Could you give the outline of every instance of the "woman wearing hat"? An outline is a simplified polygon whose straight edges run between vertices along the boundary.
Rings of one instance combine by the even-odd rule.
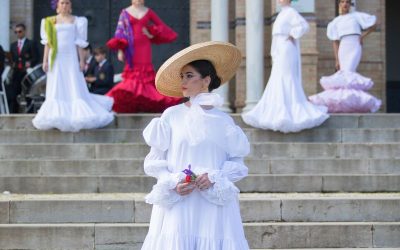
[[[328,24],[327,31],[327,36],[333,42],[334,54],[336,61],[335,67],[337,71],[334,75],[321,77],[320,83],[324,91],[316,95],[310,96],[310,100],[317,105],[324,105],[328,107],[329,112],[338,113],[347,112],[345,113],[364,112],[375,112],[381,107],[381,101],[365,91],[371,89],[374,84],[372,80],[357,73],[356,70],[360,62],[362,55],[362,46],[364,38],[376,28],[376,16],[356,11],[350,12],[351,0],[338,0],[340,15],[334,19]]]
[[[271,54],[273,63],[270,77],[263,95],[255,107],[247,113],[242,115],[244,122],[255,127],[265,129],[269,129],[286,133],[291,132],[295,132],[321,125],[328,117],[326,107],[314,105],[307,100],[302,85],[301,62],[300,48],[299,39],[308,31],[309,26],[306,20],[292,7],[290,0],[278,0],[282,8],[275,21],[272,32],[273,40],[272,38]]]
[[[248,170],[242,160],[249,152],[249,143],[243,131],[235,124],[230,116],[216,108],[224,103],[220,96],[210,92],[233,77],[241,61],[240,51],[232,44],[220,42],[207,42],[193,45],[179,52],[166,61],[156,74],[156,88],[162,94],[173,97],[188,97],[188,102],[168,108],[160,118],[153,119],[143,132],[145,141],[151,148],[145,159],[144,166],[145,173],[158,179],[157,183],[146,197],[146,202],[153,205],[150,227],[142,248],[144,250],[183,250],[187,249],[228,250],[249,250],[244,234],[238,202],[238,189],[234,183],[247,176]]]

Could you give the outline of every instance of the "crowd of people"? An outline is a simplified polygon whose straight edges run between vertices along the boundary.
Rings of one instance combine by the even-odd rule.
[[[212,91],[233,78],[243,58],[239,49],[230,43],[210,41],[193,45],[178,52],[164,63],[156,73],[151,62],[151,44],[170,43],[177,39],[177,34],[158,17],[154,11],[144,5],[144,0],[132,0],[131,5],[121,11],[115,35],[108,42],[106,47],[97,47],[93,51],[87,40],[87,18],[72,15],[72,4],[70,0],[57,0],[55,5],[57,14],[42,20],[40,33],[44,51],[42,67],[47,76],[46,99],[33,120],[33,125],[38,129],[44,130],[56,128],[62,131],[76,131],[107,126],[114,118],[114,112],[162,112],[161,117],[153,119],[143,131],[144,139],[151,149],[144,162],[145,173],[156,178],[157,182],[145,200],[153,206],[149,230],[142,249],[187,249],[242,250],[249,249],[244,233],[238,202],[238,189],[234,183],[247,176],[248,170],[243,161],[250,151],[249,141],[240,127],[236,125],[231,117],[217,108],[223,104],[222,98]],[[337,72],[330,76],[322,77],[320,82],[325,91],[307,98],[302,87],[300,39],[309,29],[308,23],[291,5],[291,0],[277,0],[282,7],[273,25],[271,53],[273,63],[270,77],[261,99],[253,109],[242,115],[244,122],[258,128],[284,132],[295,132],[318,126],[326,120],[331,112],[376,112],[382,102],[366,92],[373,84],[372,80],[356,73],[361,57],[363,40],[375,28],[376,18],[369,14],[350,11],[351,0],[338,0],[340,15],[328,24],[327,37],[332,40]],[[13,80],[7,90],[11,112],[18,112],[17,96],[20,92],[21,79],[27,74],[27,69],[39,63],[37,48],[33,42],[25,37],[26,26],[20,24],[14,28],[19,40],[11,45]],[[111,62],[107,59],[108,49],[115,51],[119,60],[125,63],[121,82],[114,86],[114,70]],[[0,58],[3,62],[4,53],[0,47]]]

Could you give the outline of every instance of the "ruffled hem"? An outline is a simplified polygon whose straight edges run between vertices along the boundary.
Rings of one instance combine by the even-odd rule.
[[[331,89],[345,88],[350,89],[362,90],[366,90],[370,89],[373,85],[373,81],[369,78],[363,76],[355,72],[345,71],[341,70],[330,76],[326,76],[321,78],[320,83],[322,87],[326,90]]]
[[[328,109],[324,106],[318,106],[308,102],[298,103],[294,104],[290,107],[282,107],[278,110],[276,106],[269,106],[267,111],[261,114],[256,110],[257,106],[251,111],[242,115],[242,118],[247,125],[263,129],[268,129],[285,133],[296,132],[306,129],[316,127],[322,124],[325,120],[329,118]]]
[[[195,236],[171,235],[162,234],[160,235],[147,235],[142,247],[142,250],[187,250],[185,249],[200,250],[248,250],[249,248],[246,238],[225,239],[203,238]]]
[[[151,40],[152,43],[159,44],[166,43],[170,43],[177,39],[178,34],[169,27],[165,25],[152,25],[147,27],[151,35],[152,34],[154,36]]]
[[[88,42],[82,39],[76,39],[75,42],[75,44],[81,48],[84,48],[88,46],[89,44]]]
[[[128,41],[124,39],[116,38],[111,38],[106,44],[108,48],[115,51],[116,50],[123,50],[128,47]]]
[[[178,183],[182,181],[185,177],[185,174],[181,173],[169,174],[168,178],[163,178],[158,181],[156,185],[153,186],[152,190],[145,198],[146,203],[157,205],[164,207],[170,207],[174,204],[182,199],[182,196],[177,193],[174,189]]]
[[[175,98],[164,96],[158,93],[155,87],[155,73],[151,65],[145,65],[141,66],[137,66],[133,69],[125,68],[122,76],[124,80],[115,86],[105,95],[112,97],[114,101],[113,111],[120,113],[138,113],[140,112],[157,113],[163,112],[167,108],[181,102],[181,98]]]
[[[82,129],[92,129],[106,126],[113,121],[114,117],[113,113],[110,111],[113,102],[111,98],[91,94],[92,101],[87,101],[80,99],[75,100],[71,103],[58,100],[46,100],[41,107],[38,113],[32,121],[34,127],[40,130],[46,130],[54,128],[58,129],[64,132],[77,132]]]
[[[348,89],[338,89],[336,90],[327,90],[318,94],[309,97],[311,102],[318,105],[323,105],[327,106],[330,113],[360,113],[375,112],[379,109],[381,105],[381,101],[368,93],[360,90]]]

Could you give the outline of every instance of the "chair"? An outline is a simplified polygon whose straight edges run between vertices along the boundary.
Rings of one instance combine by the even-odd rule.
[[[0,114],[9,114],[9,110],[6,93],[5,84],[4,84],[11,69],[10,66],[6,66],[1,76],[1,81],[0,100]]]

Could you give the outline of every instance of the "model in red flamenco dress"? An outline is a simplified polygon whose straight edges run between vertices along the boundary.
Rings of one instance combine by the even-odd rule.
[[[135,17],[125,9],[121,12],[116,32],[115,37],[108,41],[107,46],[111,49],[123,53],[125,61],[125,66],[122,75],[122,81],[111,89],[106,95],[114,98],[113,110],[118,113],[138,113],[142,112],[155,113],[163,112],[167,108],[181,102],[181,98],[172,98],[161,95],[155,88],[155,72],[152,63],[152,55],[151,44],[169,43],[173,41],[177,38],[177,34],[158,17],[153,10],[146,8],[145,14],[139,18]]]

